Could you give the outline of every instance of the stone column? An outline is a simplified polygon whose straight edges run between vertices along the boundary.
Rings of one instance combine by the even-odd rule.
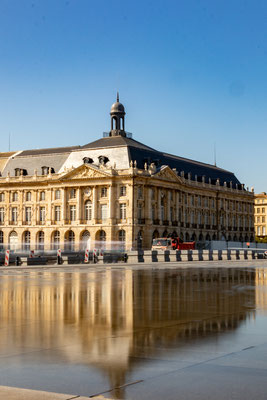
[[[152,205],[151,198],[151,188],[145,186],[144,189],[144,209],[145,207],[144,214],[145,222],[151,224],[151,203]]]
[[[109,215],[110,223],[112,223],[114,218],[114,207],[116,199],[115,198],[115,189],[113,184],[111,183],[110,187],[109,188]]]
[[[66,207],[67,199],[66,190],[64,187],[62,190],[62,194],[61,211],[61,219],[63,222],[64,225],[65,223],[67,218],[66,213],[67,205]]]
[[[11,221],[11,215],[10,198],[10,192],[8,191],[3,192],[5,193],[5,206],[6,204],[5,213],[5,223],[4,221],[5,226],[9,225],[9,221]]]
[[[81,212],[81,188],[79,188],[81,187],[77,188],[77,210],[76,219],[78,224],[82,223],[81,222],[82,217]]]
[[[95,185],[93,188],[93,223],[96,224],[97,220],[97,188]]]
[[[39,206],[37,204],[37,199],[38,195],[37,197],[38,192],[35,190],[33,193],[33,194],[32,198],[33,197],[32,201],[33,199],[32,206],[32,225],[36,225],[36,221],[38,221],[39,217],[38,219]]]
[[[161,220],[161,192],[158,188],[158,218],[160,222]]]
[[[177,222],[178,220],[180,223],[179,218],[179,192],[176,192],[176,214],[175,218]]]
[[[52,215],[52,193],[53,195],[52,189],[48,189],[47,192],[47,224],[50,225],[51,225]]]
[[[17,204],[14,206],[18,208],[18,215],[17,219],[18,225],[22,225],[22,223],[24,219],[25,215],[24,204],[24,191],[22,190],[20,191],[18,191],[19,200],[19,204],[17,206]]]
[[[171,194],[169,190],[167,193],[167,210],[165,211],[167,211],[166,215],[167,213],[166,218],[169,222],[170,220],[170,204],[171,206],[170,196]]]

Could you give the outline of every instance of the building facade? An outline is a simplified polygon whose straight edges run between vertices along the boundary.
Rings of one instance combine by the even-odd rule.
[[[31,249],[77,249],[88,247],[136,249],[140,248],[149,249],[153,238],[176,234],[185,240],[195,240],[199,241],[220,239],[242,241],[254,241],[254,195],[240,183],[233,173],[211,165],[160,152],[133,139],[125,130],[125,110],[118,98],[111,108],[111,130],[100,139],[83,146],[22,151],[9,153],[0,153],[0,241],[2,245],[7,245],[12,249],[18,248]]]
[[[255,235],[261,239],[265,238],[267,234],[267,196],[265,192],[259,194],[255,194]]]

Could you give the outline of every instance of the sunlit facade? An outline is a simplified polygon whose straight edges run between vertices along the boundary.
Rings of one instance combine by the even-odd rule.
[[[185,240],[217,240],[250,241],[254,240],[254,195],[240,183],[233,173],[214,166],[157,151],[131,138],[130,134],[125,131],[125,113],[123,105],[118,101],[111,108],[111,130],[100,139],[83,146],[20,151],[15,153],[0,153],[0,246],[8,245],[12,249],[20,247],[27,249],[82,249],[95,247],[128,249],[151,248],[152,239],[170,234],[176,234]]]

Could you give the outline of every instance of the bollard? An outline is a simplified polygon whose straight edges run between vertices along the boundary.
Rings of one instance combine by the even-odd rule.
[[[62,264],[61,249],[58,249],[57,252],[57,264],[60,265]]]
[[[97,249],[94,249],[93,252],[93,262],[96,263],[98,262],[97,251]]]
[[[19,256],[16,256],[15,259],[15,264],[16,266],[20,266],[22,264]]]
[[[89,249],[86,249],[85,252],[84,263],[88,263],[89,259]]]
[[[9,266],[9,262],[10,250],[6,250],[5,255],[5,264],[3,265],[8,266]]]

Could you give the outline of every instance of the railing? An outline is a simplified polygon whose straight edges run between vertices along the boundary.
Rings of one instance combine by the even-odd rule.
[[[154,219],[153,222],[154,225],[159,225],[160,223],[159,219]]]
[[[190,227],[190,223],[187,223],[185,224],[187,229],[188,228]]]
[[[199,229],[203,229],[204,228],[204,224],[199,224]]]
[[[169,221],[167,220],[163,220],[163,225],[169,225]]]
[[[44,220],[40,221],[36,221],[36,225],[45,225],[46,221],[42,221]]]
[[[178,226],[178,221],[173,221],[171,222],[172,226]]]
[[[206,229],[210,229],[210,224],[206,224]]]
[[[23,220],[22,225],[32,225],[32,221],[24,221]]]

